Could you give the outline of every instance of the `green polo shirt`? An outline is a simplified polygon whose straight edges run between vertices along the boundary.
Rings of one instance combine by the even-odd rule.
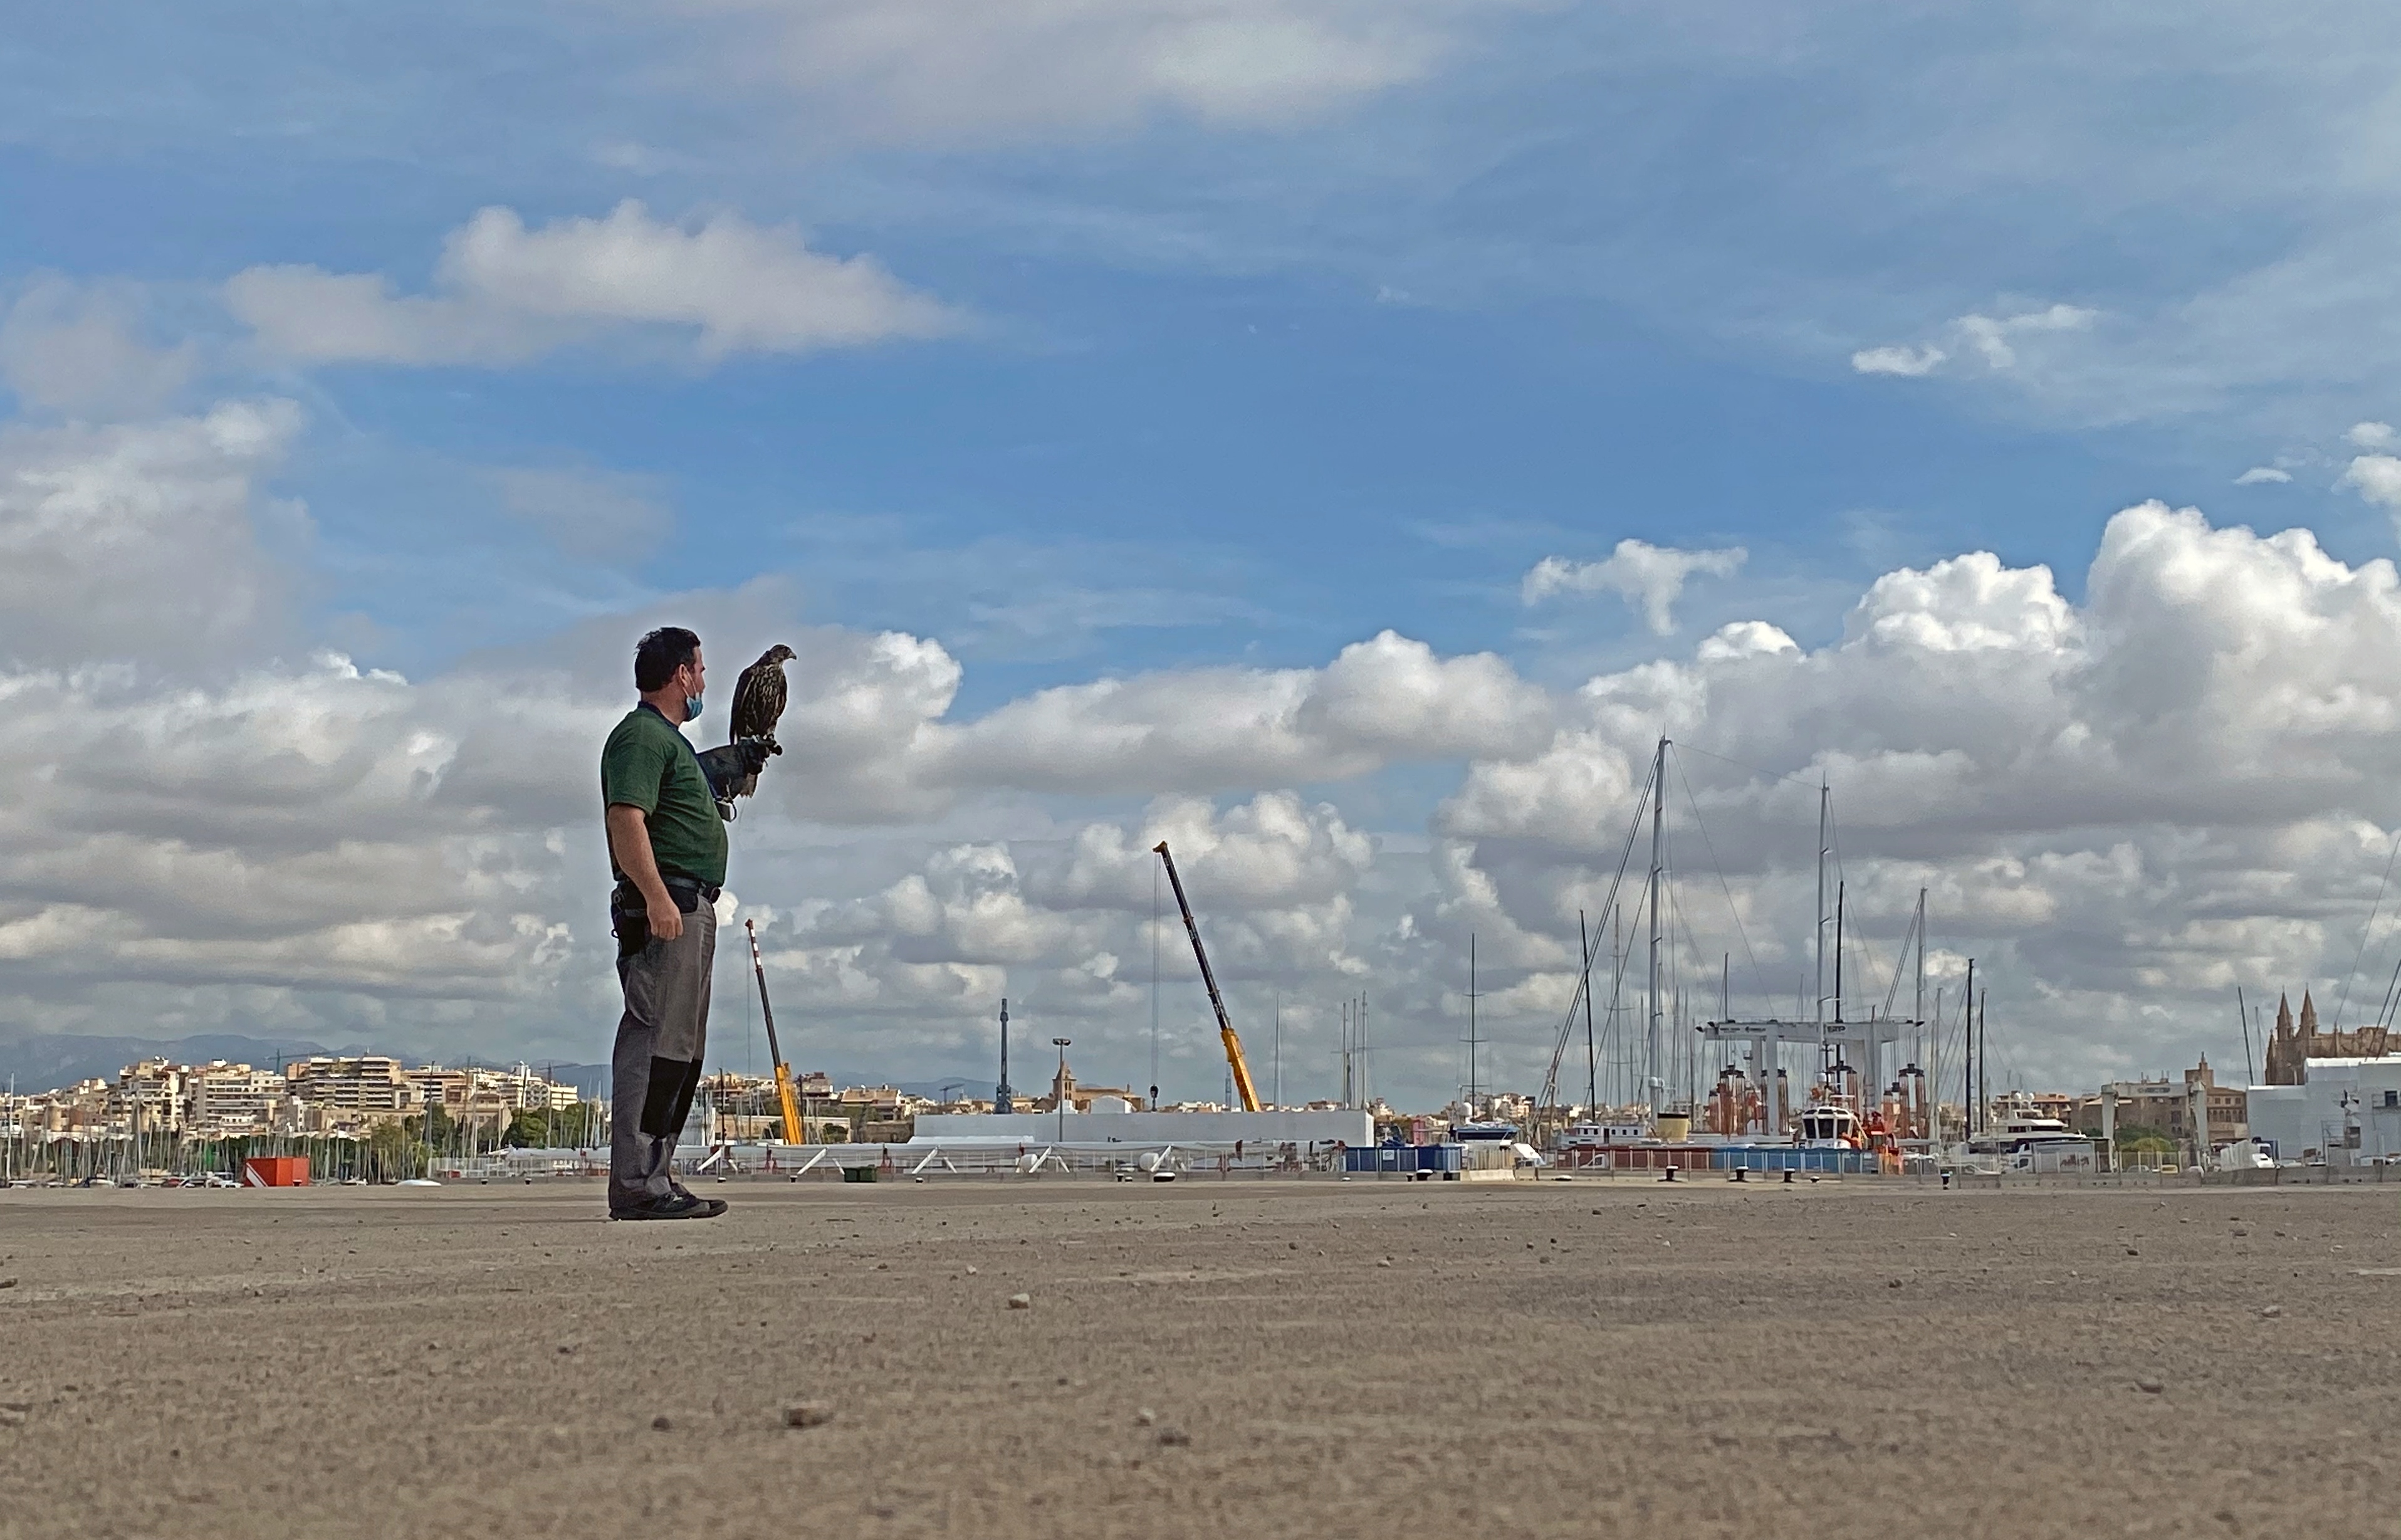
[[[600,759],[604,805],[629,804],[645,813],[653,857],[662,873],[686,876],[715,887],[723,884],[727,859],[727,837],[707,779],[688,739],[656,709],[645,702],[627,714],[610,734]]]

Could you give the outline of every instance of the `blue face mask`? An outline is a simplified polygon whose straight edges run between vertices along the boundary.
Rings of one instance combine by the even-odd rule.
[[[685,697],[684,702],[687,722],[697,721],[701,714],[703,707],[703,695],[696,694]]]

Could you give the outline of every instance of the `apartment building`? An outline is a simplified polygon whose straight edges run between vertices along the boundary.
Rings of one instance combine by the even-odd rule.
[[[286,1094],[310,1110],[311,1131],[328,1132],[354,1128],[364,1123],[412,1115],[421,1109],[421,1097],[397,1059],[379,1056],[338,1057],[316,1056],[285,1066]]]
[[[127,1130],[147,1134],[181,1132],[184,1121],[184,1068],[163,1059],[147,1059],[125,1067],[106,1098],[105,1114],[111,1121],[124,1124]]]
[[[556,1082],[533,1071],[522,1062],[512,1070],[477,1069],[470,1071],[471,1098],[479,1101],[488,1097],[509,1111],[530,1110],[563,1110],[576,1106],[579,1098],[574,1086]]]
[[[468,1070],[451,1069],[436,1064],[401,1070],[401,1074],[412,1089],[416,1102],[420,1106],[439,1107],[454,1115],[469,1104],[474,1088],[473,1074]]]
[[[214,1138],[263,1134],[276,1130],[289,1098],[285,1075],[220,1060],[188,1068],[185,1073],[185,1128],[197,1137]]]

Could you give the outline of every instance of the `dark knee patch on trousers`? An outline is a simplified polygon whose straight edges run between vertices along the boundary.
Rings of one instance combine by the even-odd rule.
[[[703,1063],[695,1060],[689,1063],[673,1114],[673,1128],[680,1130],[688,1119],[703,1073]]]
[[[700,1066],[698,1063],[654,1057],[650,1060],[649,1075],[638,1122],[641,1133],[654,1138],[667,1138],[679,1132],[692,1095],[696,1087]]]

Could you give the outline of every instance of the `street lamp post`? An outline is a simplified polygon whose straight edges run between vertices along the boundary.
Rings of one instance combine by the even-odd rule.
[[[1059,1141],[1063,1143],[1063,1115],[1066,1099],[1064,1071],[1064,1049],[1072,1043],[1071,1038],[1056,1037],[1050,1039],[1060,1051],[1058,1079],[1054,1085],[1054,1109],[1058,1117]]]

